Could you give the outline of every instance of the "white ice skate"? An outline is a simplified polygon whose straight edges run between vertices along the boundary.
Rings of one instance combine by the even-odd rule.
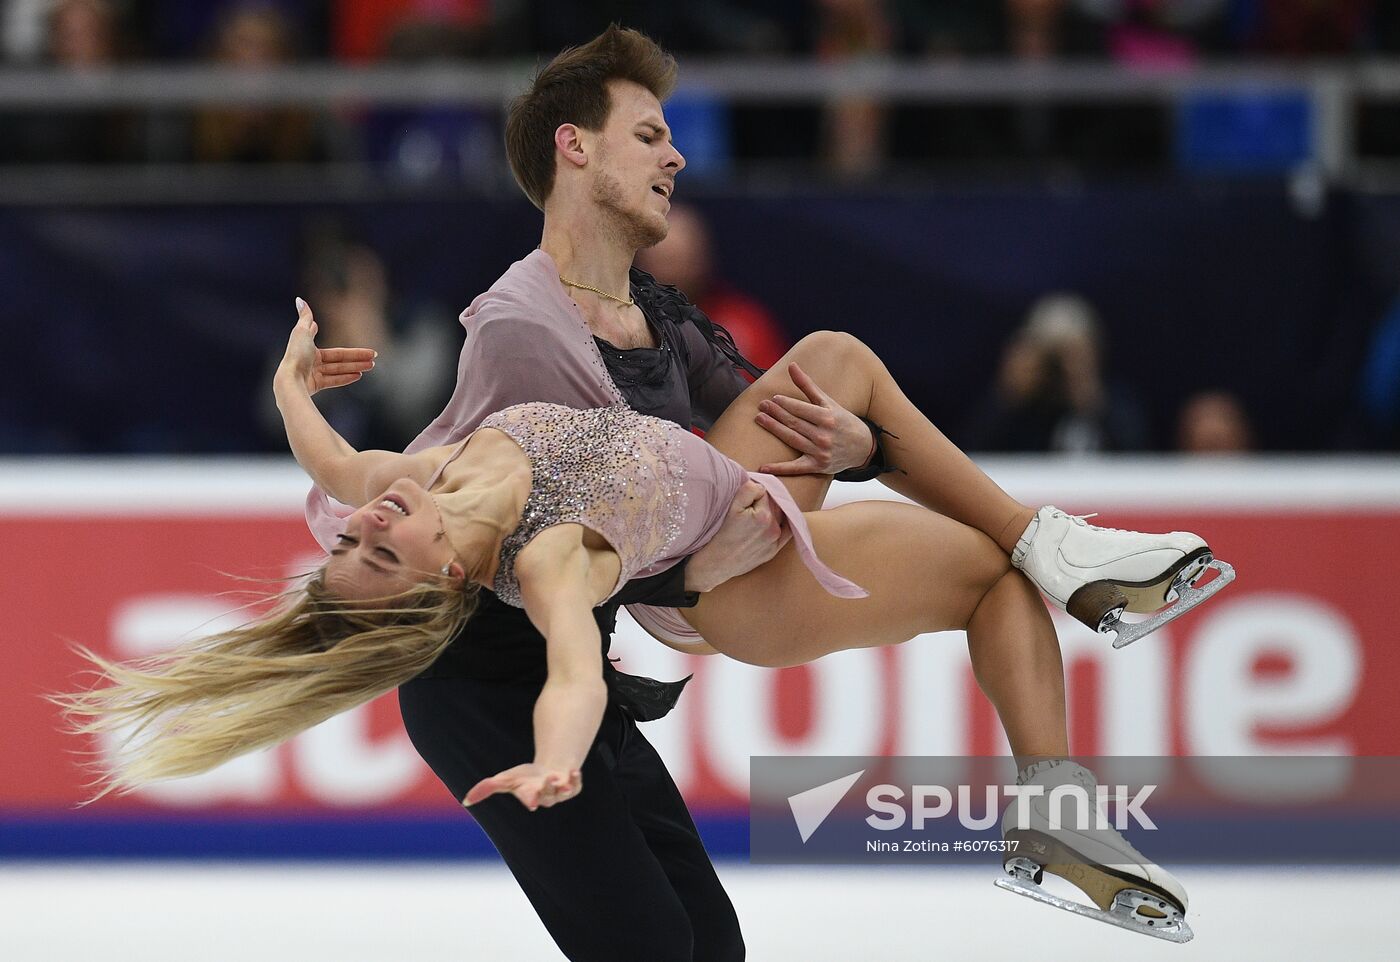
[[[1041,507],[1012,552],[1011,560],[1047,597],[1077,620],[1102,633],[1117,632],[1113,646],[1119,649],[1164,625],[1205,601],[1235,578],[1232,566],[1216,560],[1206,541],[1191,533],[1147,534],[1089,525],[1083,516],[1072,516],[1052,506]],[[1137,623],[1121,620],[1125,611],[1153,615]],[[1194,586],[1212,568],[1218,574],[1202,587]]]
[[[1123,928],[1173,942],[1188,942],[1195,936],[1185,919],[1188,898],[1182,884],[1162,868],[1150,862],[1105,821],[1096,825],[1094,817],[1102,811],[1095,805],[1090,809],[1088,828],[1081,828],[1077,820],[1078,807],[1063,801],[1057,828],[1050,828],[1050,793],[1056,785],[1078,785],[1094,800],[1096,780],[1088,770],[1070,761],[1049,761],[1030,766],[1017,784],[1042,784],[1047,794],[1029,799],[1026,827],[1018,827],[1018,803],[1009,806],[1003,818],[1003,838],[1018,843],[1016,851],[1004,854],[1005,875],[994,882],[999,887],[1061,909]],[[1092,906],[1046,892],[1040,885],[1044,871],[1060,876],[1084,892],[1096,904]]]

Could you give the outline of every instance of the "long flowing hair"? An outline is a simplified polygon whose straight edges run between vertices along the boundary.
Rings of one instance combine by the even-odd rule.
[[[369,607],[350,607],[327,592],[322,568],[300,585],[279,593],[269,615],[155,656],[125,663],[113,662],[83,647],[77,649],[100,675],[95,686],[86,691],[50,696],[64,710],[72,733],[116,736],[117,748],[100,766],[94,801],[113,791],[123,795],[148,782],[199,774],[243,754],[281,742],[337,714],[367,702],[417,676],[439,656],[470,617],[477,603],[477,588],[434,579]]]

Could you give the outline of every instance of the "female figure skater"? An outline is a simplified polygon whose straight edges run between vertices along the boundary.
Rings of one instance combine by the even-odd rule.
[[[701,547],[719,526],[734,494],[749,476],[759,479],[788,521],[793,539],[773,560],[708,592],[686,613],[642,611],[643,623],[670,644],[701,644],[754,665],[795,665],[841,649],[898,643],[925,632],[966,629],[975,674],[996,707],[1024,777],[1050,785],[1093,777],[1069,761],[1060,648],[1033,583],[1012,568],[1016,560],[1062,593],[1095,581],[1157,591],[1202,571],[1210,550],[1192,534],[1156,536],[1092,528],[1051,509],[1023,510],[1002,493],[1006,526],[1022,528],[1013,560],[984,532],[916,505],[876,501],[817,511],[828,480],[804,475],[782,481],[747,471],[784,455],[785,446],[759,419],[784,420],[799,386],[818,403],[825,397],[798,366],[815,348],[809,338],[730,406],[704,441],[672,423],[641,415],[620,404],[583,410],[545,403],[522,403],[492,415],[462,441],[405,455],[352,449],[319,415],[311,394],[355,380],[373,362],[360,351],[318,355],[311,311],[302,305],[275,381],[292,451],[314,481],[337,500],[356,506],[326,564],[270,618],[142,666],[102,664],[113,684],[65,699],[88,732],[135,725],[137,734],[107,788],[127,789],[149,779],[191,774],[287,737],[403,683],[430,665],[469,616],[474,593],[483,586],[525,611],[547,640],[548,679],[533,708],[535,758],[476,784],[461,801],[469,805],[506,791],[532,810],[561,803],[583,791],[582,767],[606,705],[599,630],[590,612],[630,579],[658,572]],[[907,401],[874,355],[850,342],[847,349],[866,355],[832,387],[846,408],[890,427],[894,463],[913,476],[920,470],[920,447],[938,433]],[[1105,910],[1120,890],[1168,900],[1178,920],[1187,902],[1182,886],[1111,831],[1095,840],[1094,862],[1106,865],[1091,892]],[[1107,549],[1095,564],[1065,568],[1066,545],[1079,533]]]

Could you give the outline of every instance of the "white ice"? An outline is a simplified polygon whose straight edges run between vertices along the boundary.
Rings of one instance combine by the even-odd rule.
[[[36,863],[0,865],[0,959],[10,962],[431,962],[458,960],[536,961],[561,959],[514,882],[499,864],[424,865],[383,863],[346,866],[309,865]],[[1400,871],[1369,868],[1179,868],[1190,891],[1195,942],[1176,946],[1088,921],[995,889],[987,869],[761,868],[722,863],[720,871],[740,913],[753,962],[911,962],[1025,959],[1037,962],[1084,962],[1088,959],[1260,962],[1290,959],[1390,960],[1397,957],[1391,906],[1400,904]]]

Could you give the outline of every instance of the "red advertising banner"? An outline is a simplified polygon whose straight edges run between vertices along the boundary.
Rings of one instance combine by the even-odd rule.
[[[1024,501],[1054,501],[1068,510],[1102,510],[1102,523],[1141,530],[1189,529],[1201,533],[1238,572],[1237,582],[1197,610],[1123,651],[1055,611],[1070,685],[1073,750],[1084,755],[1400,755],[1394,707],[1400,676],[1395,579],[1400,572],[1400,464],[1266,462],[1222,467],[993,463],[990,472]],[[0,578],[8,602],[0,632],[7,668],[0,676],[0,811],[66,812],[85,795],[81,752],[104,752],[105,746],[61,734],[58,713],[41,695],[82,684],[75,642],[117,659],[153,654],[179,641],[247,618],[246,593],[262,586],[239,578],[279,579],[307,571],[318,559],[299,512],[303,485],[293,469],[222,463],[138,466],[89,462],[56,467],[6,466],[0,485]],[[663,648],[627,622],[613,645],[624,670],[665,678],[696,674],[673,716],[646,726],[694,809],[727,810],[746,802],[750,755],[996,754],[1006,751],[992,712],[973,682],[962,635],[940,632],[885,650],[840,653],[809,666],[781,671],[755,669],[717,656],[697,659]],[[241,759],[213,773],[101,802],[107,812],[199,811],[450,811],[455,805],[412,751],[391,696],[330,721],[273,750]],[[839,496],[887,496],[874,483]]]

